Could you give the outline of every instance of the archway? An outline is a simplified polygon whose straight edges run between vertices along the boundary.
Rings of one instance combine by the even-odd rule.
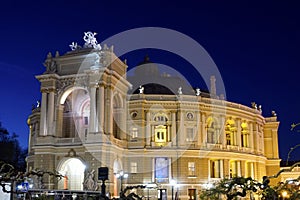
[[[58,189],[80,190],[83,190],[84,174],[85,169],[86,167],[85,165],[80,159],[76,158],[70,158],[64,161],[63,161],[58,170],[58,172],[64,176],[66,176],[60,180],[59,179],[58,185]]]

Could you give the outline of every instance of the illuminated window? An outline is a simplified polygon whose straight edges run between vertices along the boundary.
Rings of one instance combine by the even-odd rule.
[[[223,171],[223,165],[222,167],[223,163],[222,160],[211,160],[210,163],[210,177],[213,178],[221,178],[223,174],[222,169]]]
[[[132,139],[139,137],[138,136],[138,129],[136,128],[132,128],[131,135]]]
[[[229,173],[230,178],[236,177],[241,175],[241,170],[240,161],[230,161],[230,175]]]
[[[156,126],[155,129],[155,142],[161,143],[165,143],[167,140],[167,131],[166,126],[160,125],[158,126]]]
[[[217,124],[215,120],[211,117],[209,117],[207,121],[207,143],[211,143],[214,144],[218,142],[218,137],[219,129],[217,128]]]
[[[195,176],[195,163],[193,162],[188,162],[188,175],[191,176]]]
[[[234,136],[236,132],[235,122],[233,120],[229,119],[230,120],[227,120],[225,127],[226,141],[227,145],[235,145],[234,138]]]
[[[131,162],[130,165],[130,172],[133,173],[137,173],[137,162]]]
[[[194,129],[192,128],[187,128],[186,131],[186,141],[191,142],[195,140]]]

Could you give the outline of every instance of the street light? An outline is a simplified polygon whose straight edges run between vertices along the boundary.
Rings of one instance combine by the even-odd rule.
[[[171,178],[170,183],[172,187],[172,200],[174,200],[174,187],[177,183],[176,180],[172,179]]]
[[[124,179],[128,178],[128,174],[124,173],[124,171],[123,170],[119,171],[116,175],[116,178],[119,179],[120,179],[120,185],[121,183],[120,192],[122,192],[123,191],[122,186],[123,179],[126,178]]]

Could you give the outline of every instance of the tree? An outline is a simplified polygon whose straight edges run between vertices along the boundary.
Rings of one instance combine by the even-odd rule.
[[[14,133],[12,134],[9,133],[6,128],[4,128],[0,121],[0,150],[1,148],[0,155],[0,161],[2,161],[11,165],[16,169],[20,171],[25,171],[26,169],[26,164],[25,159],[27,155],[27,149],[22,149],[22,148],[19,143],[18,139],[18,135]]]

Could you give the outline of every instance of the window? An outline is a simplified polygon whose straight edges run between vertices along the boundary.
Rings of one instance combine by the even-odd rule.
[[[155,129],[155,142],[161,143],[165,143],[167,140],[167,131],[166,126],[160,125],[158,126],[156,126]]]
[[[230,178],[234,177],[241,176],[240,161],[230,161],[230,175],[229,173]]]
[[[130,172],[133,173],[137,173],[137,163],[135,162],[131,162],[130,165]]]
[[[88,125],[88,117],[86,115],[84,118],[84,125]]]
[[[222,178],[223,174],[223,160],[211,160],[210,163],[210,177],[213,178]]]
[[[218,142],[218,135],[219,129],[217,129],[217,124],[215,120],[211,117],[209,117],[207,121],[207,143],[211,143],[214,144]]]
[[[193,162],[188,162],[188,176],[195,176],[195,163]]]
[[[167,121],[165,116],[156,116],[154,119],[154,121],[161,122],[166,122]]]
[[[249,134],[248,127],[247,123],[242,123],[241,126],[241,143],[242,147],[249,147]]]
[[[196,200],[196,189],[188,189],[188,200]]]
[[[136,128],[132,128],[131,135],[132,139],[139,137],[138,136],[138,129]]]
[[[195,139],[194,133],[194,129],[192,128],[187,128],[186,131],[186,141],[191,142],[195,140],[194,137]]]
[[[226,122],[225,128],[226,140],[227,145],[235,145],[234,139],[234,135],[236,131],[235,123],[232,119],[228,119]]]
[[[154,175],[156,181],[159,182],[168,182],[169,180],[169,159],[165,157],[159,157],[154,159],[155,163],[154,169],[155,175],[155,177]]]

